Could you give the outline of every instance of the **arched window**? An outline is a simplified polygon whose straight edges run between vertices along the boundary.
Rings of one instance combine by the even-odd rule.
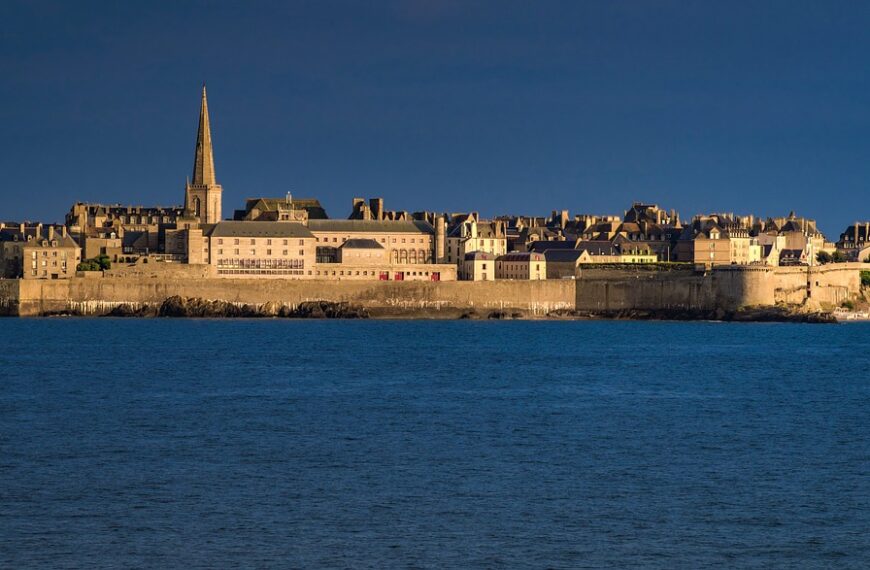
[[[194,216],[200,217],[200,211],[201,207],[200,198],[198,197],[194,197],[193,202],[193,210]]]
[[[391,254],[392,262],[394,263],[398,263],[399,261],[399,254],[398,250],[393,249]]]
[[[408,261],[408,252],[406,249],[402,249],[401,251],[400,249],[399,259],[400,263],[407,263]]]
[[[412,265],[417,263],[417,259],[416,250],[411,249],[410,254],[409,261]]]
[[[422,264],[424,263],[428,263],[427,254],[425,250],[421,249],[418,252],[418,262]]]

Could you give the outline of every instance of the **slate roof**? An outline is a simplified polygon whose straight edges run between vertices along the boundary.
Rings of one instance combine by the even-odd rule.
[[[579,242],[577,245],[577,251],[586,251],[591,255],[618,255],[618,251],[613,242],[605,240],[599,241],[589,241]]]
[[[500,261],[507,262],[519,262],[540,261],[544,261],[545,259],[544,255],[540,253],[530,252],[512,252],[501,256],[497,259]]]
[[[311,231],[358,232],[376,233],[374,232],[395,233],[434,234],[434,228],[428,222],[416,220],[400,221],[386,220],[382,221],[374,220],[347,220],[331,219],[329,220],[309,220],[308,226]]]
[[[571,250],[575,249],[576,243],[575,241],[552,241],[538,240],[530,243],[529,246],[530,251],[537,252],[539,253],[554,250]]]
[[[464,259],[467,260],[491,260],[495,258],[492,253],[481,251],[470,252],[465,254]]]
[[[0,230],[0,242],[10,242],[14,241],[31,245],[50,246],[50,241],[47,236],[47,228],[43,228],[43,235],[36,235],[36,227],[30,226],[26,227],[24,235],[20,232],[18,226],[13,227],[6,227]],[[68,234],[63,237],[61,230],[57,229],[54,238],[59,247],[78,247],[78,243]],[[29,242],[27,238],[31,238]]]
[[[384,247],[376,241],[372,239],[349,239],[341,245],[341,249],[384,249]]]
[[[563,249],[545,250],[544,255],[547,262],[569,262],[574,263],[584,254],[584,250],[569,249],[571,250]]]
[[[293,222],[269,222],[247,221],[223,221],[213,225],[206,230],[210,237],[295,237],[303,238],[313,237],[311,231],[302,224]]]

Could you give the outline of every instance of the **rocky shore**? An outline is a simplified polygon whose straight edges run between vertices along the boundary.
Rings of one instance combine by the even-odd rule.
[[[174,296],[157,305],[145,305],[136,307],[126,304],[122,304],[115,307],[104,316],[114,317],[159,317],[182,318],[297,318],[320,319],[359,319],[370,318],[367,309],[349,303],[322,301],[303,302],[294,308],[275,302],[269,302],[262,305],[236,304],[220,300],[207,300],[200,298],[189,298]]]
[[[128,304],[118,304],[102,315],[112,317],[218,318],[276,318],[299,319],[430,319],[495,320],[543,319],[550,320],[648,320],[748,322],[838,323],[833,313],[801,306],[785,305],[747,307],[736,310],[698,310],[678,308],[655,310],[634,309],[607,311],[556,310],[543,315],[535,315],[519,310],[489,310],[446,308],[439,310],[416,308],[371,309],[351,303],[320,300],[303,302],[294,307],[277,302],[269,302],[259,305],[234,303],[226,301],[172,296],[160,303],[135,306]],[[73,310],[43,316],[83,316]]]
[[[782,322],[805,323],[834,323],[839,322],[831,312],[811,310],[785,305],[758,307],[747,307],[734,311],[719,309],[710,311],[686,309],[642,310],[636,309],[613,311],[586,312],[582,311],[561,311],[553,312],[548,315],[552,318],[575,319],[650,320],[697,321],[701,320],[729,322]]]

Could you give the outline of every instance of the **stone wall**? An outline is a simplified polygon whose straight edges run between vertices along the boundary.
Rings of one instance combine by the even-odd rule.
[[[698,273],[691,268],[675,268],[671,270],[653,270],[641,267],[629,267],[624,269],[609,268],[595,269],[581,269],[576,281],[576,308],[581,311],[598,312],[608,312],[632,310],[687,310],[701,311],[715,309],[717,301],[712,278],[702,272]]]
[[[534,316],[542,316],[553,310],[569,310],[574,307],[574,281],[415,282],[283,280],[249,279],[205,279],[137,277],[108,277],[100,279],[39,280],[20,284],[20,314],[25,316],[68,312],[89,315],[104,314],[122,303],[136,308],[145,304],[157,304],[174,295],[257,305],[274,301],[292,307],[304,301],[322,300],[353,303],[371,309],[373,314],[381,316],[456,316],[466,310],[494,311],[498,310],[517,311]]]
[[[110,272],[63,280],[0,280],[0,314],[41,315],[69,312],[91,315],[105,314],[122,303],[134,307],[157,304],[174,295],[257,305],[273,301],[294,308],[301,302],[320,300],[353,303],[368,308],[374,316],[421,317],[455,317],[467,310],[520,312],[532,316],[542,316],[552,311],[578,310],[589,313],[608,313],[633,310],[658,311],[730,311],[749,306],[770,306],[776,303],[805,304],[831,308],[860,293],[860,269],[870,269],[870,264],[851,263],[809,268],[803,267],[769,268],[725,267],[708,271],[680,268],[657,270],[640,266],[625,268],[582,268],[576,280],[521,281],[433,282],[290,280],[246,278],[209,278],[200,268],[179,265],[163,272],[137,267],[138,271]]]
[[[18,314],[18,306],[19,284],[24,281],[16,279],[0,279],[0,315],[9,316]]]
[[[653,271],[640,265],[621,269],[581,269],[577,281],[577,310],[604,312],[631,310],[651,310],[709,311],[717,309],[732,310],[753,306],[770,306],[779,303],[798,305],[809,303],[815,307],[832,308],[860,293],[860,271],[870,269],[870,264],[850,263],[811,267],[762,267],[728,266],[700,272],[690,268]]]

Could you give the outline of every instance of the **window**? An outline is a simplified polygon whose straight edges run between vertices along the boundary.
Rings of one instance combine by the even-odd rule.
[[[288,254],[288,250],[284,249],[286,250],[282,250],[282,254],[283,256],[287,256]]]
[[[251,249],[250,251],[250,255],[253,256],[257,255],[256,254],[256,250],[255,249]]]
[[[300,256],[304,256],[304,250],[299,250],[299,254]]]
[[[304,239],[300,239],[299,241],[299,245],[302,246],[304,246]],[[286,239],[285,241],[285,246],[286,244]]]
[[[240,241],[239,239],[235,239],[234,241],[234,245],[239,245]]]
[[[218,249],[218,254],[221,255],[223,254],[223,250],[222,249]]]
[[[266,241],[266,245],[272,245],[272,241],[271,239],[267,239]]]
[[[272,251],[271,249],[267,249],[266,254],[267,255],[271,256],[272,255]]]
[[[256,243],[256,239],[252,238],[250,241],[250,245],[255,245]]]
[[[288,240],[286,239],[284,239],[282,245],[284,245],[284,246],[288,245]]]
[[[220,238],[219,237],[218,242],[219,245],[223,245],[223,240],[224,239]]]

